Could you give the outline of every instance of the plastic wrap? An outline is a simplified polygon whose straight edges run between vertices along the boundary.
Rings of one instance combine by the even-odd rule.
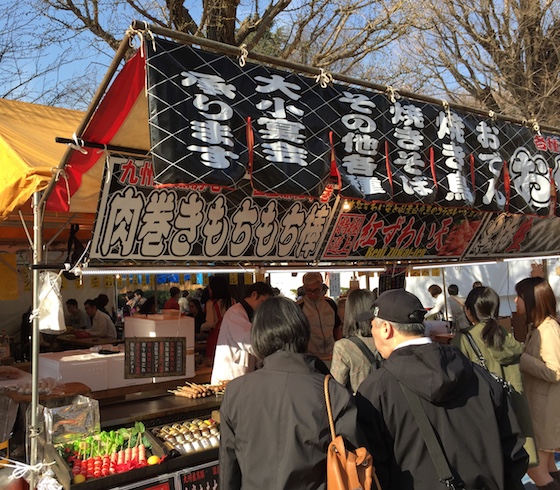
[[[100,431],[100,423],[99,406],[98,401],[82,395],[77,395],[71,404],[57,407],[48,408],[44,408],[44,412],[46,443],[53,444],[64,443],[68,440],[80,437],[87,437]]]

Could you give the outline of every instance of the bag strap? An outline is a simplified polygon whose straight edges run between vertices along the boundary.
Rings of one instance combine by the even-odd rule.
[[[450,296],[451,300],[452,299],[458,304],[463,307],[464,307],[464,302],[461,301],[455,297],[451,295]]]
[[[372,364],[376,363],[376,359],[375,356],[367,346],[364,341],[360,338],[356,336],[351,336],[347,338],[349,340],[355,344],[361,351],[368,361]]]
[[[407,387],[399,381],[401,387],[413,412],[414,417],[419,428],[431,458],[438,474],[439,481],[445,484],[448,489],[464,488],[462,486],[457,487],[454,482],[455,479],[444,454],[443,449],[439,441],[422,405],[420,398]]]
[[[470,332],[464,332],[464,336],[465,335],[475,354],[478,358],[481,366],[487,371],[489,372],[485,359]]]
[[[329,379],[331,378],[331,374],[326,374],[324,381],[324,394],[327,411],[330,431],[332,440],[336,439],[336,434],[334,424],[331,405],[330,401],[330,397],[328,387]]]

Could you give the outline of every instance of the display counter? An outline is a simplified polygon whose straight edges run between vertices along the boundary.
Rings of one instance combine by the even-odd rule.
[[[152,398],[111,404],[107,406],[101,406],[100,415],[101,427],[106,430],[111,428],[120,427],[132,424],[136,421],[141,421],[148,427],[169,423],[188,418],[205,417],[211,415],[212,411],[219,409],[223,396],[213,396],[196,399],[189,399],[172,395],[165,395]]]
[[[191,453],[186,455],[181,444],[175,446],[182,449],[180,453],[169,441],[166,445],[161,431],[174,430],[198,423],[201,428],[205,426],[205,421],[212,420],[212,416],[219,418],[216,414],[223,398],[221,395],[197,399],[188,399],[168,394],[151,399],[114,403],[100,409],[101,423],[102,429],[106,431],[132,426],[136,422],[143,422],[152,445],[151,453],[162,457],[162,463],[134,469],[126,472],[99,478],[94,478],[78,484],[72,482],[72,470],[52,445],[46,447],[45,456],[47,460],[56,462],[55,474],[65,490],[106,490],[110,489],[129,490],[190,490],[199,488],[216,490],[219,484],[218,447],[213,447],[206,441],[204,445],[194,441],[189,446]],[[197,431],[196,425],[193,432],[199,432],[198,437],[207,432],[208,442],[214,436],[212,444],[216,444],[216,430],[213,426],[207,430]],[[190,438],[191,441],[202,440]]]

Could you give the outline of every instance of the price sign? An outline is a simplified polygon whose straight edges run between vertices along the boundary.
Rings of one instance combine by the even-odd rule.
[[[152,479],[148,481],[144,481],[136,486],[134,485],[123,487],[122,486],[123,490],[175,490],[176,489],[174,478],[169,475],[164,476],[166,477],[159,477],[156,479]]]
[[[159,338],[145,337],[137,337],[125,339],[125,371],[124,375],[125,379],[138,378],[163,377],[180,376],[186,374],[186,337]]]
[[[180,483],[179,490],[192,490],[193,488],[197,490],[200,488],[207,489],[207,488],[214,489],[219,488],[219,467],[218,460],[207,465],[193,468],[178,474]]]

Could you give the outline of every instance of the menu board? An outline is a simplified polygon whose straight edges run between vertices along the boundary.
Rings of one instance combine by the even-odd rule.
[[[122,487],[119,488],[122,490],[175,490],[176,486],[174,476],[170,475],[164,475],[146,481],[146,480]]]
[[[125,371],[124,375],[125,379],[136,378],[165,377],[186,375],[186,337],[134,337],[125,339]]]
[[[216,490],[219,486],[219,465],[217,461],[208,465],[192,468],[182,473],[178,473],[179,482],[178,490],[190,490],[209,489]]]

